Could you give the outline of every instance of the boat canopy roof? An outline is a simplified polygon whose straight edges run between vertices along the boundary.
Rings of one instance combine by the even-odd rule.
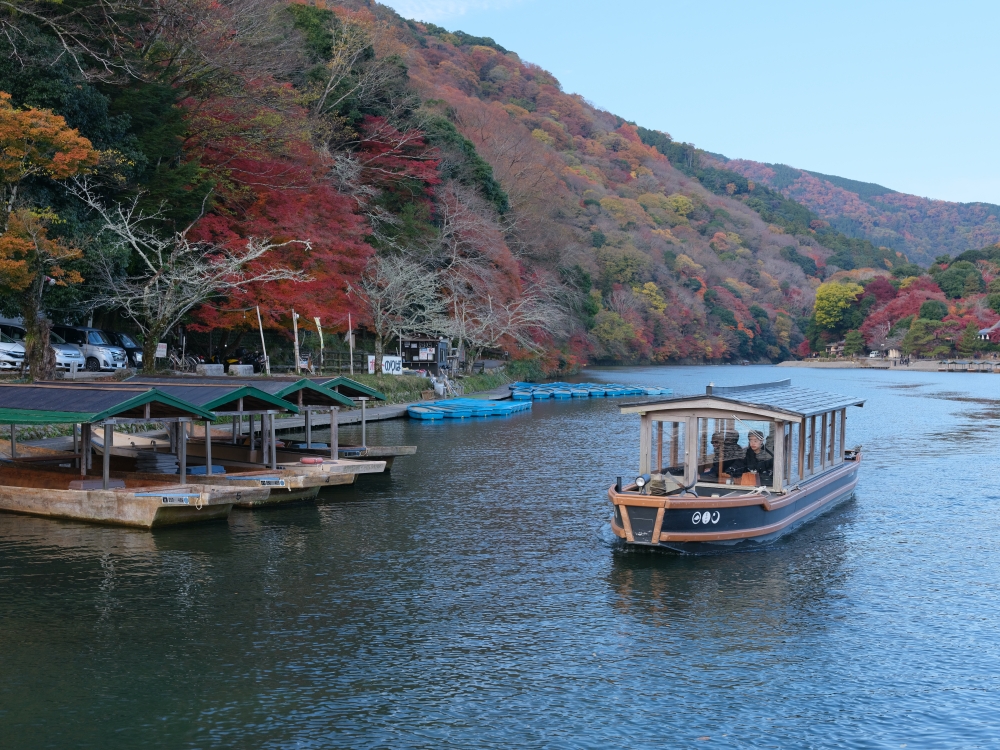
[[[211,411],[175,395],[147,386],[125,386],[119,383],[117,388],[109,388],[104,384],[80,384],[37,383],[33,384],[0,384],[0,424],[38,425],[53,424],[94,423],[113,418],[146,419],[151,420],[185,418],[212,420],[216,417]]]
[[[649,413],[690,412],[696,410],[723,410],[738,406],[738,411],[743,414],[784,421],[801,419],[843,409],[849,406],[863,406],[865,400],[792,386],[790,378],[781,381],[735,386],[707,386],[705,394],[672,397],[622,405],[622,413]]]
[[[124,387],[138,387],[153,388],[212,412],[229,413],[241,412],[245,414],[272,411],[291,411],[297,413],[298,409],[294,404],[257,388],[240,382],[213,382],[205,380],[181,380],[174,378],[164,378],[160,379],[135,377],[121,383],[102,383],[94,387],[113,389]]]
[[[337,392],[346,396],[355,398],[364,397],[381,401],[386,401],[387,397],[379,391],[352,379],[343,376],[339,376],[331,379],[327,378],[314,378],[313,380],[324,387]]]
[[[216,377],[188,378],[174,378],[136,376],[125,382],[132,383],[144,383],[161,387],[168,385],[190,386],[195,385],[236,387],[243,386],[256,389],[285,400],[297,406],[355,406],[354,401],[312,380],[305,378],[255,378],[251,381],[231,376],[224,379]],[[298,395],[301,391],[303,397],[300,405]]]

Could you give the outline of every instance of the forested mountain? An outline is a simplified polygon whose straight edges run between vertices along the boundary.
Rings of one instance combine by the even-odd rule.
[[[826,280],[871,278],[896,269],[901,280],[915,273],[903,253],[839,231],[833,222],[745,169],[602,110],[563,90],[552,75],[492,41],[405,19],[384,7],[361,0],[309,4],[284,0],[74,0],[61,3],[27,2],[0,15],[0,125],[0,142],[27,155],[0,165],[9,220],[0,239],[5,308],[26,310],[32,297],[53,317],[127,316],[152,343],[180,324],[211,333],[217,345],[231,347],[256,326],[256,307],[266,327],[290,329],[291,310],[343,331],[349,311],[382,348],[403,333],[446,335],[475,353],[497,348],[540,359],[550,370],[586,362],[777,360],[822,344],[813,313],[816,289]],[[43,118],[66,144],[32,150]],[[27,278],[54,280],[48,285],[22,283]]]
[[[912,261],[928,266],[940,255],[956,256],[966,251],[977,249],[1000,242],[1000,206],[987,203],[959,203],[929,199],[903,193],[878,185],[797,169],[781,164],[764,164],[747,160],[716,158],[718,165],[771,188],[809,208],[838,232],[904,253]]]

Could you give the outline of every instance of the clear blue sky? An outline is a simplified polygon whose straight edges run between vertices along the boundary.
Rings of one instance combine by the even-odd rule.
[[[880,184],[905,192],[938,199],[1000,203],[1000,99],[997,95],[1000,67],[996,35],[1000,25],[1000,2],[962,2],[811,0],[764,2],[723,0],[381,0],[405,16],[488,37],[557,75],[563,87],[625,118],[728,157],[780,163]]]

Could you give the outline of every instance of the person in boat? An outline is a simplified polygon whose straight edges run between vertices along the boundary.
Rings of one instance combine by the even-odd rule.
[[[748,472],[756,472],[765,484],[769,484],[773,475],[773,452],[769,450],[765,443],[764,435],[759,430],[751,430],[748,439],[748,446],[745,453],[743,471]]]
[[[701,481],[718,482],[720,454],[721,454],[724,478],[738,476],[742,473],[744,460],[742,449],[738,442],[738,432],[714,432],[711,438],[711,443],[714,453],[707,458],[710,462],[700,476]]]

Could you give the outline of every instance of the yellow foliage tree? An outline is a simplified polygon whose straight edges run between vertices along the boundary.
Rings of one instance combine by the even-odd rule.
[[[610,196],[600,199],[601,208],[613,217],[618,223],[620,229],[627,229],[645,225],[650,223],[646,214],[641,205],[635,200]]]
[[[864,290],[860,285],[853,283],[826,283],[817,288],[814,306],[814,313],[817,325],[828,330],[837,328],[843,318],[844,313],[857,299]]]

